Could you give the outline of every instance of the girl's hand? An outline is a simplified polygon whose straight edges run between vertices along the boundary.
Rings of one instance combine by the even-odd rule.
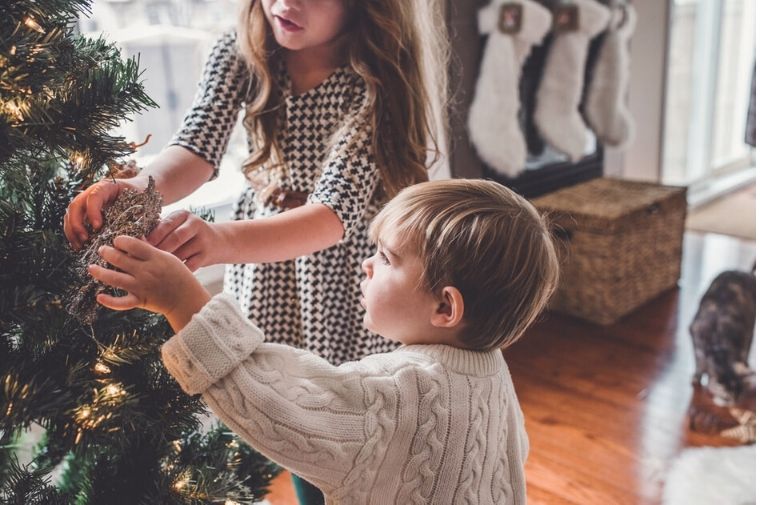
[[[64,217],[64,234],[74,249],[79,250],[89,238],[89,234],[85,225],[85,219],[89,222],[94,230],[98,230],[102,225],[102,210],[105,205],[115,200],[121,190],[127,188],[143,191],[147,186],[147,178],[141,177],[135,177],[130,179],[102,180],[90,186],[75,197],[71,202]]]
[[[195,271],[200,267],[214,264],[219,262],[215,254],[224,249],[223,238],[214,225],[205,221],[187,210],[180,210],[172,213],[160,222],[147,238],[148,242],[159,249],[171,253],[184,262],[186,267],[191,271]]]
[[[172,327],[177,331],[183,328],[190,320],[210,299],[210,295],[181,261],[171,254],[157,249],[142,240],[127,236],[119,236],[114,241],[114,247],[102,246],[98,251],[103,259],[121,271],[110,270],[93,264],[88,267],[90,274],[99,281],[110,286],[126,291],[128,295],[117,297],[103,293],[97,294],[97,301],[106,307],[116,310],[126,310],[134,308],[141,308],[165,315]]]

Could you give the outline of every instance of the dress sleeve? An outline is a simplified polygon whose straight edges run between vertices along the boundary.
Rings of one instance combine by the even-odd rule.
[[[221,36],[216,42],[206,62],[192,106],[185,116],[182,124],[168,145],[178,145],[188,149],[214,166],[213,178],[217,176],[220,162],[228,144],[231,133],[234,127],[243,102],[244,93],[249,81],[249,74],[243,61],[237,50],[236,34],[233,30]]]
[[[364,101],[365,95],[362,87],[354,92],[355,98],[344,124],[325,158],[321,174],[312,193],[308,199],[308,203],[321,203],[332,209],[341,221],[344,227],[343,239],[347,239],[363,218],[380,180],[372,144],[372,126],[364,111]]]
[[[389,424],[397,417],[398,399],[394,376],[381,366],[363,361],[347,363],[337,367],[310,352],[279,344],[265,343],[262,333],[240,311],[233,297],[223,294],[216,296],[193,318],[189,324],[162,347],[162,357],[166,367],[188,394],[202,394],[205,401],[224,423],[239,434],[253,447],[276,462],[313,482],[325,490],[334,490],[358,478],[361,467],[377,453],[378,444],[389,437],[393,430]]]

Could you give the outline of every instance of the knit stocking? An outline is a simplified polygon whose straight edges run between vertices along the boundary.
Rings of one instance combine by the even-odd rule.
[[[473,102],[470,109],[468,123],[471,139],[480,158],[495,170],[512,178],[524,169],[527,151],[518,120],[520,104],[519,97],[519,82],[523,64],[533,45],[539,44],[551,26],[551,16],[549,11],[533,0],[494,0],[479,11],[479,26],[481,33],[488,34]]]
[[[543,75],[537,94],[537,103],[534,117],[536,125],[541,135],[548,144],[565,154],[574,162],[579,160],[583,155],[586,142],[586,127],[578,110],[582,95],[585,64],[590,40],[608,26],[611,11],[594,0],[576,0],[571,4],[561,4],[554,13],[556,31],[554,40],[548,52]],[[568,16],[568,8],[577,9],[576,16]],[[573,21],[567,23],[567,18]]]
[[[633,6],[629,4],[619,3],[612,11],[610,27],[604,36],[598,60],[594,66],[585,105],[585,116],[590,126],[600,141],[611,146],[624,146],[632,139],[634,131],[634,122],[625,102],[630,76],[629,66],[630,62],[629,45],[636,23],[636,16]]]

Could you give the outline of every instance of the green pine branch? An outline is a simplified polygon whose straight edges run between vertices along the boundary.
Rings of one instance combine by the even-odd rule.
[[[72,28],[79,15],[89,12],[90,0],[0,0],[0,145],[0,503],[149,504],[211,504],[230,499],[242,504],[261,498],[276,469],[262,457],[221,429],[200,435],[198,416],[206,410],[197,397],[186,396],[160,363],[159,348],[172,333],[164,319],[140,310],[119,313],[102,310],[92,325],[84,326],[64,310],[65,302],[81,282],[75,269],[75,256],[62,233],[63,216],[72,197],[104,174],[107,164],[133,152],[133,144],[112,132],[122,122],[156,104],[144,92],[138,58],[123,59],[115,46],[102,39],[93,40],[75,36]],[[34,424],[47,432],[30,465],[20,465],[12,455],[11,437]],[[58,482],[48,481],[51,468],[62,469]]]

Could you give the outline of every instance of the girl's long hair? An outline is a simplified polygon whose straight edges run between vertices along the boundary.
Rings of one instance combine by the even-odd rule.
[[[344,0],[349,13],[345,38],[349,66],[365,81],[367,95],[364,110],[372,127],[372,146],[383,184],[385,196],[391,198],[404,187],[428,179],[427,163],[445,157],[449,50],[441,0]],[[260,0],[244,0],[237,28],[239,49],[253,77],[244,121],[255,140],[254,152],[244,165],[244,172],[249,173],[264,165],[270,168],[283,167],[282,151],[277,142],[280,119],[281,92],[273,72],[282,56],[266,18]]]

